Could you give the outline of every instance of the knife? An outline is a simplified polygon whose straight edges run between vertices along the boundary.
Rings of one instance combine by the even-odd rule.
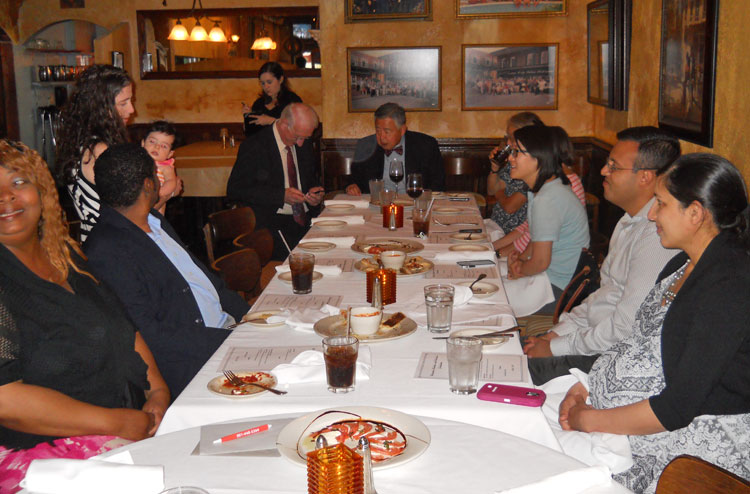
[[[481,338],[485,338],[498,336],[505,335],[511,337],[515,336],[512,333],[521,329],[520,326],[516,326],[502,330],[485,333],[477,335],[473,335],[472,337]],[[444,337],[434,337],[432,338],[438,340],[449,339],[449,335]]]

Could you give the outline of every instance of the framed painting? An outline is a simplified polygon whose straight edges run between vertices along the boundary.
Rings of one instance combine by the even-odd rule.
[[[408,20],[432,20],[432,0],[345,0],[345,23],[375,21]]]
[[[662,24],[659,105],[659,126],[672,132],[679,137],[703,146],[713,147],[713,127],[714,99],[719,0],[662,0]]]
[[[478,18],[501,17],[540,16],[556,16],[567,15],[567,4],[568,0],[456,0],[456,14],[458,18]]]
[[[441,111],[441,47],[405,47],[359,48],[349,47],[347,51],[349,74],[348,104],[349,112],[370,112],[387,102],[399,103],[406,111]]]
[[[462,110],[552,110],[557,109],[557,72],[558,44],[534,44],[462,45]]]
[[[60,0],[60,9],[75,8],[85,8],[85,0]]]

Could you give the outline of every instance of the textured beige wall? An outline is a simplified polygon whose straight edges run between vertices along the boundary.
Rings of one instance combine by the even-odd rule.
[[[747,55],[747,27],[750,23],[750,13],[745,2],[733,1],[720,2],[714,121],[714,147],[710,149],[686,141],[682,141],[683,152],[712,152],[723,156],[731,161],[742,171],[746,178],[750,178],[750,140],[747,136],[747,130],[750,123],[750,92],[747,85],[750,80],[750,59]],[[595,109],[594,134],[605,141],[614,142],[616,132],[628,126],[658,125],[658,99],[661,13],[661,2],[643,2],[635,1],[633,7],[633,37],[631,48],[629,112],[618,112],[601,108]]]

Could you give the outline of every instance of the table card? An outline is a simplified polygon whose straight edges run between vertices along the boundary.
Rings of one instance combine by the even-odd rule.
[[[306,308],[319,309],[325,305],[340,306],[344,296],[338,295],[293,295],[271,294],[265,292],[253,306],[253,311],[284,308],[301,310]]]
[[[193,454],[202,455],[259,456],[281,456],[276,447],[276,441],[279,434],[284,427],[294,419],[277,419],[268,421],[249,421],[220,424],[213,424],[202,426],[200,430],[200,439],[199,446]],[[268,430],[225,442],[214,444],[217,439],[264,425],[269,425]]]
[[[433,270],[426,273],[424,278],[439,279],[475,279],[482,273],[486,275],[488,279],[498,279],[498,273],[496,268],[492,266],[488,266],[475,268],[464,268],[455,264],[435,264]]]
[[[299,354],[304,351],[311,350],[323,351],[320,345],[305,346],[267,347],[230,347],[219,365],[218,372],[222,372],[226,370],[239,371],[269,371],[280,364],[288,364]]]
[[[353,259],[322,258],[316,256],[315,263],[316,265],[327,266],[337,266],[341,268],[342,272],[352,272],[355,260]],[[335,303],[330,305],[336,305]]]
[[[483,354],[480,366],[480,381],[501,382],[528,382],[527,369],[527,355],[503,355]],[[416,378],[442,379],[448,379],[448,362],[446,353],[425,352],[421,354],[415,375]]]

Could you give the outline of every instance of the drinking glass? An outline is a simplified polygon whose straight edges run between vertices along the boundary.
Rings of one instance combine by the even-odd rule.
[[[397,159],[395,159],[390,162],[389,171],[389,176],[396,186],[396,192],[398,192],[399,183],[403,180],[404,176],[404,171],[403,162]]]
[[[481,339],[473,337],[451,337],[446,341],[448,363],[449,367],[449,384],[450,390],[454,393],[463,395],[472,394],[477,391],[480,366],[482,355],[482,343]]]
[[[370,202],[373,203],[380,200],[380,194],[383,189],[383,183],[384,183],[382,179],[370,179],[369,182],[370,198]]]
[[[328,390],[335,393],[346,393],[354,390],[359,340],[353,336],[333,336],[327,337],[322,340],[325,365],[327,378]]]
[[[386,207],[391,204],[392,204],[396,196],[396,191],[389,187],[385,187],[380,194],[380,203],[381,207]]]
[[[417,199],[423,192],[423,179],[421,173],[412,173],[408,175],[406,185],[406,191],[409,196],[413,199]]]
[[[429,235],[430,223],[430,215],[426,207],[425,208],[417,207],[422,205],[420,204],[415,206],[412,212],[413,232],[415,237],[425,238]]]
[[[424,287],[427,321],[427,326],[429,331],[435,333],[444,333],[449,331],[451,327],[452,313],[455,289],[452,285],[442,284],[433,284]]]
[[[311,293],[315,259],[314,255],[309,253],[292,253],[289,257],[289,262],[291,274],[293,293],[298,294],[306,294]]]
[[[428,189],[423,189],[422,193],[415,201],[415,208],[423,209],[427,210],[429,206],[432,199],[432,190]]]

